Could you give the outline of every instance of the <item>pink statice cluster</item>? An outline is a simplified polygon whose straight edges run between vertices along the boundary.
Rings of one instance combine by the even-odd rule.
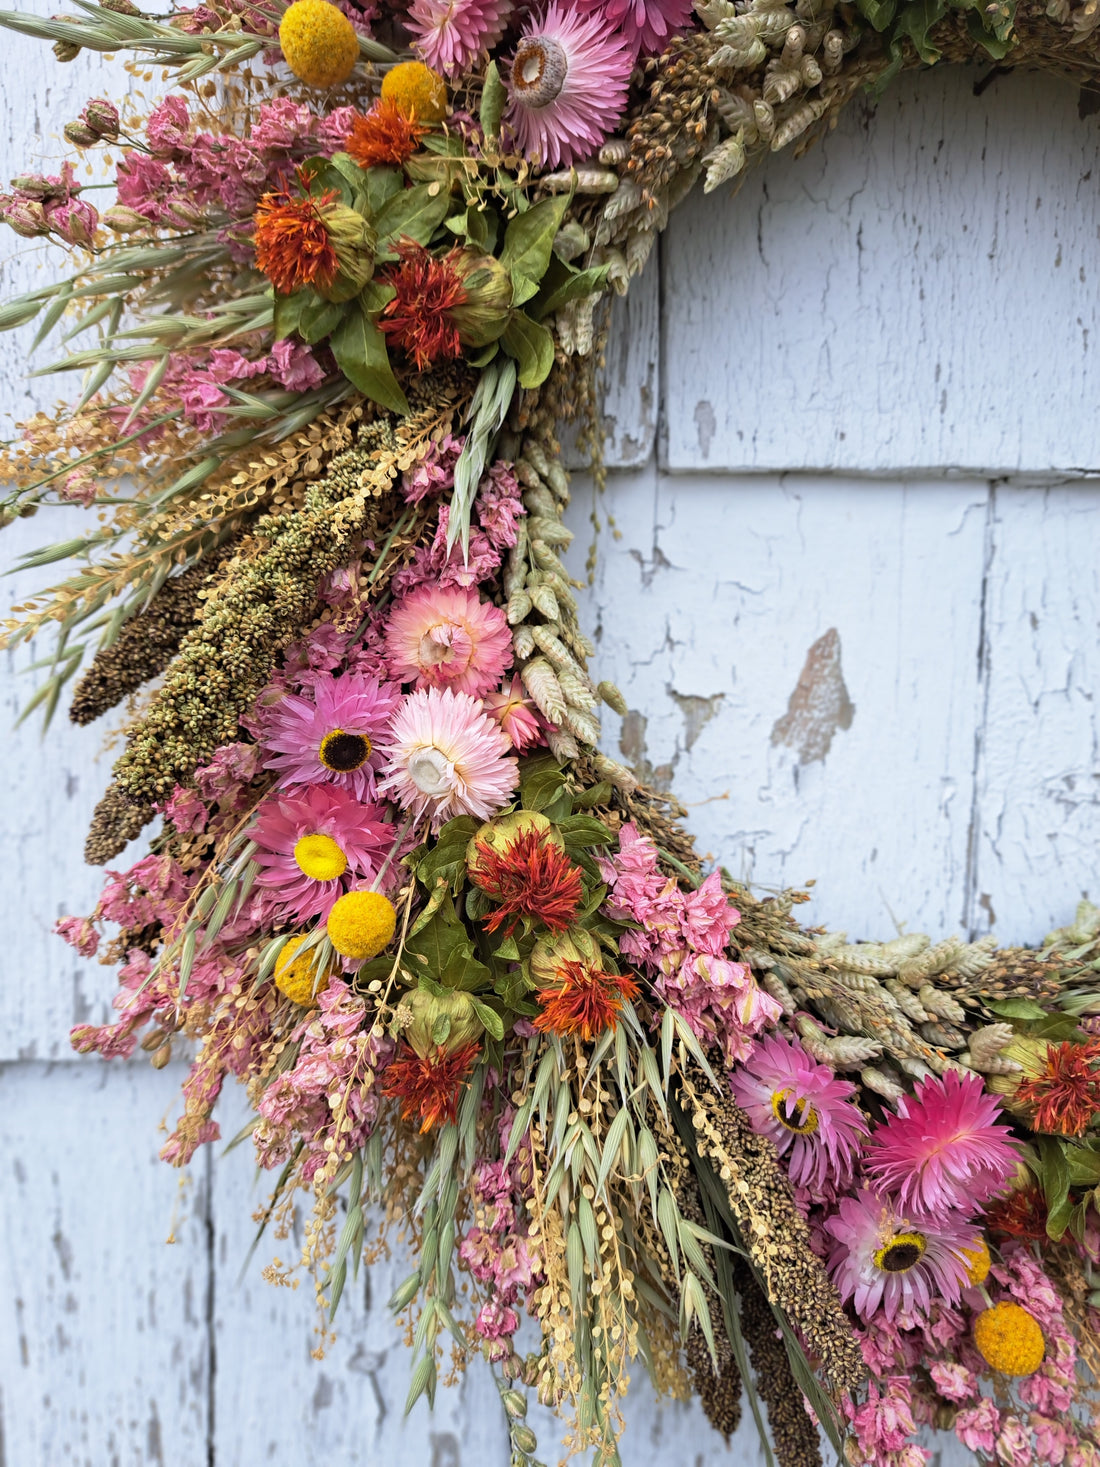
[[[284,1165],[299,1139],[304,1143],[303,1176],[309,1181],[330,1156],[325,1142],[338,1141],[341,1148],[360,1149],[369,1139],[378,1117],[379,1103],[376,1080],[392,1056],[393,1044],[387,1037],[376,1037],[366,1019],[365,1001],[341,982],[333,982],[318,995],[318,1007],[305,1017],[292,1038],[298,1049],[294,1065],[274,1079],[265,1090],[257,1108],[260,1119],[253,1136],[261,1166],[269,1169]]]
[[[511,1341],[520,1323],[518,1308],[523,1307],[539,1269],[538,1248],[528,1236],[521,1188],[514,1164],[483,1161],[475,1166],[473,1195],[474,1205],[473,1221],[459,1247],[459,1256],[474,1279],[485,1287],[488,1294],[475,1319],[474,1328],[485,1344],[488,1358],[497,1362],[511,1353]]]
[[[80,196],[84,187],[76,181],[74,167],[65,160],[58,175],[26,174],[12,180],[11,192],[0,194],[0,218],[24,238],[54,235],[70,246],[90,245],[99,223],[98,211]]]
[[[686,893],[675,879],[660,872],[656,846],[629,821],[621,827],[617,854],[600,860],[601,873],[609,889],[607,911],[614,919],[639,924],[621,937],[621,950],[649,975],[659,996],[682,1016],[704,1046],[719,1045],[729,1065],[748,1057],[756,1034],[778,1022],[781,1006],[757,985],[747,964],[727,957],[730,935],[740,916],[722,891],[720,877],[714,872],[695,890]]]
[[[247,139],[230,132],[212,133],[198,126],[187,99],[177,94],[168,97],[151,112],[145,127],[146,150],[127,149],[116,171],[117,209],[106,221],[126,225],[130,215],[153,226],[190,230],[203,227],[217,229],[242,262],[251,259],[251,247],[247,242],[256,206],[264,192],[278,187],[296,164],[311,156],[330,156],[344,146],[355,113],[353,108],[337,108],[323,115],[285,97],[263,102]]]
[[[497,461],[488,469],[479,486],[472,511],[469,544],[465,553],[459,544],[447,549],[450,508],[446,502],[440,502],[433,540],[418,549],[409,565],[401,569],[394,578],[394,590],[401,595],[424,585],[467,588],[487,582],[499,571],[505,551],[516,544],[519,520],[525,513],[513,465],[505,461]],[[403,493],[410,504],[453,486],[454,468],[465,440],[448,437],[403,481]]]

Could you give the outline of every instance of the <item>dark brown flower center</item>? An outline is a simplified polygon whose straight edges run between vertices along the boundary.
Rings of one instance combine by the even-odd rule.
[[[371,741],[364,735],[337,729],[326,734],[321,743],[319,751],[320,762],[328,769],[340,773],[351,772],[359,768],[369,759],[372,749]]]
[[[874,1262],[880,1269],[892,1273],[904,1273],[913,1268],[922,1258],[926,1249],[926,1239],[917,1232],[897,1234],[875,1253]]]

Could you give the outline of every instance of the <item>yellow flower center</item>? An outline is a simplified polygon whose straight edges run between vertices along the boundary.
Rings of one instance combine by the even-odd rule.
[[[339,85],[349,78],[359,59],[359,39],[354,27],[346,15],[327,0],[296,0],[285,12],[279,27],[279,40],[284,59],[296,76],[310,86],[325,88]]]
[[[362,734],[336,729],[326,733],[319,746],[319,759],[324,766],[334,772],[343,773],[353,772],[367,762],[372,752],[371,740]]]
[[[873,1256],[875,1265],[884,1271],[892,1273],[904,1273],[916,1266],[922,1258],[926,1250],[927,1242],[923,1235],[915,1232],[894,1234]]]
[[[334,949],[343,956],[362,961],[372,958],[382,951],[392,939],[396,928],[396,913],[392,904],[381,893],[366,891],[352,891],[341,896],[333,906],[327,921],[327,932]]]
[[[794,1092],[789,1088],[773,1092],[771,1103],[773,1114],[778,1122],[786,1129],[797,1135],[810,1135],[817,1131],[819,1123],[817,1113],[809,1102],[801,1097],[790,1103],[789,1099]]]
[[[985,1282],[989,1274],[991,1265],[991,1258],[988,1244],[984,1238],[979,1238],[977,1246],[973,1249],[962,1249],[964,1259],[967,1263],[968,1281],[971,1286],[978,1286]]]
[[[346,856],[335,840],[325,834],[316,833],[303,836],[295,844],[294,857],[299,869],[310,879],[323,882],[336,879],[343,875],[348,865]]]
[[[300,1006],[311,1007],[315,1004],[317,995],[327,988],[331,975],[317,966],[319,951],[316,945],[299,956],[300,950],[307,938],[301,935],[290,938],[282,949],[276,962],[274,981],[280,992]]]
[[[1004,1301],[978,1314],[974,1324],[974,1342],[981,1355],[993,1369],[1012,1376],[1028,1376],[1037,1371],[1044,1359],[1045,1343],[1041,1328],[1032,1315],[1020,1305],[1010,1301]]]
[[[421,62],[409,61],[396,64],[384,77],[381,88],[381,99],[394,101],[405,113],[422,122],[432,123],[442,121],[446,113],[447,94],[443,77]]]

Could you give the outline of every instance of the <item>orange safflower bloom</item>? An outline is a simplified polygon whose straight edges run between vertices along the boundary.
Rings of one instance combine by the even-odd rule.
[[[1026,1241],[1042,1241],[1046,1239],[1047,1206],[1041,1189],[1034,1184],[1012,1192],[1008,1197],[996,1201],[989,1205],[986,1216],[986,1224],[992,1233]]]
[[[460,333],[450,312],[467,301],[467,293],[462,278],[455,267],[455,261],[463,253],[455,248],[438,261],[426,248],[405,238],[397,244],[398,264],[389,268],[380,279],[395,288],[395,297],[384,307],[378,323],[382,331],[413,360],[419,371],[427,370],[442,360],[457,359],[461,354]]]
[[[557,982],[539,993],[542,1012],[533,1020],[537,1029],[563,1036],[577,1033],[586,1043],[608,1028],[615,1028],[624,1002],[638,997],[639,987],[629,975],[615,975],[602,970],[598,965],[581,961],[569,961],[561,964],[556,973]]]
[[[1043,1067],[1036,1073],[1030,1073],[1021,1081],[1013,1097],[1015,1102],[1033,1110],[1033,1128],[1044,1133],[1068,1136],[1080,1136],[1100,1109],[1100,1071],[1096,1067],[1100,1059],[1100,1040],[1094,1039],[1082,1044],[1069,1041],[1049,1045]]]
[[[345,143],[346,150],[353,160],[364,168],[389,165],[402,165],[417,149],[421,137],[427,129],[410,113],[406,112],[394,99],[381,99],[375,103],[365,115],[357,115]]]
[[[476,842],[476,859],[470,867],[470,876],[474,883],[500,906],[485,919],[486,930],[493,933],[504,924],[505,935],[512,935],[520,918],[531,917],[542,923],[552,932],[564,932],[571,924],[583,895],[582,872],[542,830],[531,829],[522,831],[499,851],[483,839]]]
[[[384,1072],[382,1091],[385,1096],[401,1099],[401,1115],[404,1120],[419,1119],[422,1135],[439,1123],[455,1123],[459,1099],[466,1086],[470,1071],[480,1051],[479,1043],[473,1042],[448,1053],[444,1046],[438,1046],[422,1058],[410,1045],[404,1044]]]
[[[324,220],[322,209],[337,199],[333,190],[319,197],[292,198],[286,190],[264,193],[256,209],[254,240],[257,266],[272,282],[278,293],[288,295],[306,286],[315,286],[324,291],[333,284],[339,272],[339,261]]]

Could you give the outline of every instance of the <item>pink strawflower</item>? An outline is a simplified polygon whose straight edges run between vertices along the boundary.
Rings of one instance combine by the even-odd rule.
[[[969,1275],[964,1250],[975,1248],[979,1234],[956,1216],[937,1221],[934,1228],[899,1214],[888,1201],[862,1189],[855,1196],[842,1198],[838,1212],[823,1225],[832,1240],[827,1264],[844,1302],[851,1302],[861,1318],[869,1321],[881,1309],[890,1322],[900,1314],[926,1317],[935,1299],[955,1304]]]
[[[405,17],[405,24],[413,36],[414,48],[428,65],[437,71],[449,75],[467,70],[483,51],[489,50],[499,42],[512,7],[511,0],[412,0]]]
[[[317,785],[273,794],[261,804],[250,835],[257,848],[255,858],[259,866],[258,885],[273,892],[278,915],[304,921],[314,917],[326,918],[337,898],[353,886],[369,884],[392,849],[397,832],[383,817],[379,806],[362,803],[347,791],[328,785]]]
[[[379,788],[418,818],[429,813],[434,831],[456,815],[471,814],[483,820],[501,809],[518,782],[518,766],[506,737],[475,699],[464,693],[432,688],[409,694],[394,718],[385,752],[387,773]]]
[[[674,36],[688,27],[693,17],[693,0],[580,0],[579,9],[591,13],[599,13],[607,27],[616,27],[626,38],[635,53],[657,54],[664,50]]]
[[[785,1158],[793,1185],[819,1193],[829,1183],[843,1185],[851,1179],[853,1163],[868,1127],[853,1098],[856,1088],[848,1081],[837,1079],[829,1067],[812,1059],[800,1045],[775,1035],[758,1040],[744,1065],[734,1072],[730,1081],[734,1099],[746,1112],[755,1131],[772,1139],[779,1155]]]
[[[545,742],[541,722],[532,702],[526,695],[521,678],[516,673],[500,692],[487,693],[483,699],[483,707],[501,727],[514,748],[519,752]]]
[[[417,688],[445,687],[477,697],[497,685],[512,656],[512,636],[503,612],[491,603],[482,602],[473,588],[425,586],[402,598],[391,611],[385,632],[390,674],[397,682],[415,681]]]
[[[930,1077],[919,1086],[915,1097],[899,1099],[897,1113],[877,1128],[866,1149],[865,1171],[880,1190],[896,1197],[899,1208],[919,1217],[937,1216],[955,1209],[970,1214],[1000,1191],[1017,1170],[1017,1149],[1005,1124],[996,1124],[1001,1113],[1000,1104],[977,1076],[948,1071],[941,1077]]]
[[[529,159],[547,168],[567,167],[590,156],[611,131],[623,111],[634,55],[624,36],[612,29],[601,14],[584,15],[572,6],[556,2],[549,5],[541,19],[528,19],[507,76],[510,103],[505,117],[517,147]]]
[[[281,785],[328,783],[344,788],[360,799],[374,797],[375,776],[382,763],[378,742],[388,734],[390,721],[401,697],[397,689],[361,674],[347,673],[336,677],[319,676],[310,681],[304,694],[286,694],[263,712],[265,767],[279,771]]]

